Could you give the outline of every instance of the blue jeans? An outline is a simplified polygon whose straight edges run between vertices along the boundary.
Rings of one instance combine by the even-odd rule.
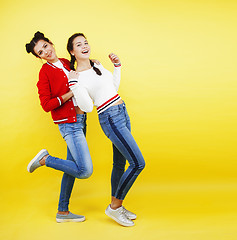
[[[99,118],[100,124],[106,136],[112,141],[113,145],[113,168],[111,177],[112,195],[118,199],[123,200],[136,179],[145,166],[145,162],[141,152],[134,139],[131,133],[130,119],[127,112],[125,103],[113,106],[112,106],[103,112],[99,114]],[[126,158],[130,164],[126,171],[125,170]]]
[[[86,114],[77,114],[77,123],[68,123],[58,124],[59,129],[62,136],[67,144],[67,160],[60,159],[49,155],[46,159],[46,166],[64,172],[61,184],[61,190],[58,208],[59,211],[68,211],[69,200],[71,195],[72,189],[74,184],[75,178],[84,179],[90,177],[93,171],[93,166],[85,136],[86,128]]]

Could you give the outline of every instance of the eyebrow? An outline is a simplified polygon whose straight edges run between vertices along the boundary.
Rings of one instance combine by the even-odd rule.
[[[75,44],[79,43],[83,43],[80,41],[76,42]],[[86,39],[84,42],[88,42]]]
[[[41,48],[38,52],[38,55],[41,51],[42,52]],[[41,46],[44,47],[46,43],[45,43]]]

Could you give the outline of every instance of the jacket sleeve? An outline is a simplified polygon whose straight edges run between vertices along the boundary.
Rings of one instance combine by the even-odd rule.
[[[72,91],[77,103],[77,104],[82,111],[87,112],[91,112],[93,109],[93,105],[94,105],[92,100],[86,88],[79,83],[78,82],[76,79],[70,79],[69,82],[69,87],[71,91]]]
[[[54,109],[59,107],[63,104],[63,100],[61,96],[56,97],[52,98],[51,95],[51,90],[49,81],[48,77],[45,73],[44,71],[40,71],[39,76],[39,80],[37,84],[39,97],[41,105],[44,111],[48,112],[53,110]]]

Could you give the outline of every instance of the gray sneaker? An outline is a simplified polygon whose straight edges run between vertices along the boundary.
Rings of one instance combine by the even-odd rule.
[[[56,221],[59,223],[68,222],[81,222],[85,221],[85,216],[73,214],[73,212],[72,214],[70,211],[68,215],[60,214],[57,213],[56,217]]]
[[[123,206],[120,207],[115,210],[113,210],[110,206],[110,204],[105,211],[106,215],[113,219],[114,220],[118,223],[123,226],[130,227],[128,226],[133,226],[134,224],[134,222],[128,218],[125,214]]]
[[[28,172],[32,173],[36,168],[37,170],[37,168],[42,166],[39,162],[44,156],[48,155],[48,151],[45,149],[44,149],[40,151],[30,162],[27,167]]]
[[[136,214],[131,212],[126,209],[124,209],[126,208],[122,206],[125,214],[130,220],[135,220],[137,218]]]

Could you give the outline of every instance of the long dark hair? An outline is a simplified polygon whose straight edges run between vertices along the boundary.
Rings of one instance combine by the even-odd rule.
[[[30,42],[31,43],[28,43],[25,45],[27,53],[31,53],[35,56],[39,58],[41,58],[35,53],[34,48],[35,46],[39,40],[43,40],[51,44],[53,43],[50,40],[44,36],[44,34],[38,31],[34,34],[34,36]]]
[[[67,46],[67,50],[70,55],[71,59],[70,64],[70,69],[75,71],[75,65],[74,67],[76,59],[71,53],[72,50],[73,52],[73,42],[76,37],[81,36],[85,38],[86,39],[85,35],[82,33],[76,33],[72,35],[68,40]],[[90,59],[90,62],[91,66],[95,72],[99,75],[103,75],[102,74],[100,70],[94,66],[94,64]]]

